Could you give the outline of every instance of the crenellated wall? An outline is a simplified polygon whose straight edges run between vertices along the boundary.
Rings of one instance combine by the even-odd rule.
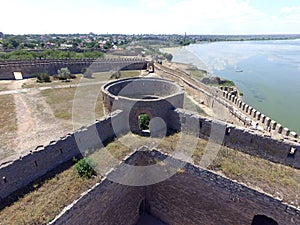
[[[128,123],[124,119],[127,114],[123,111],[117,110],[107,117],[105,117],[92,125],[81,129],[64,137],[57,141],[53,141],[47,146],[39,146],[34,150],[1,163],[0,168],[0,199],[3,199],[19,189],[24,187],[56,167],[65,162],[80,154],[84,154],[84,150],[88,149],[94,146],[103,146],[104,142],[120,133],[126,133],[131,131],[128,129]],[[199,114],[181,109],[177,109],[174,111],[168,111],[168,115],[164,117],[164,121],[168,129],[180,131],[186,124],[190,132],[198,132],[199,137],[215,141],[225,146],[248,154],[258,156],[265,159],[290,166],[300,169],[300,144],[286,140],[277,140],[256,133],[248,129],[230,124],[202,117]],[[134,127],[135,123],[131,121],[129,125]],[[220,135],[215,138],[216,133]]]
[[[67,135],[56,141],[51,141],[49,145],[45,146],[39,146],[34,150],[22,155],[17,155],[12,158],[5,159],[0,165],[0,202],[15,191],[19,190],[55,168],[63,163],[68,161],[80,154],[84,154],[85,150],[94,146],[98,146],[100,147],[108,140],[113,137],[118,133],[122,132],[122,128],[125,127],[123,119],[123,112],[119,110],[108,116],[101,119],[94,124],[76,131]],[[114,129],[112,125],[112,120],[114,120],[115,126],[119,129]]]
[[[271,137],[263,135],[246,128],[232,125],[221,121],[213,120],[203,117],[194,112],[192,112],[180,109],[177,109],[170,114],[168,123],[171,129],[179,130],[187,124],[192,124],[193,126],[188,125],[191,132],[199,132],[199,137],[207,139],[211,141],[215,140],[221,144],[232,149],[269,160],[276,163],[280,163],[300,169],[300,143],[294,142],[287,140],[280,140],[272,139]]]
[[[119,212],[123,211],[131,215],[128,224],[134,224],[139,217],[138,212],[144,195],[147,200],[145,206],[150,213],[168,223],[173,224],[201,224],[202,219],[206,223],[211,220],[217,222],[224,221],[231,225],[235,215],[227,211],[228,207],[241,217],[242,222],[250,221],[252,216],[257,213],[262,213],[268,215],[285,224],[290,218],[290,213],[294,215],[296,224],[299,220],[299,212],[274,199],[207,171],[201,170],[189,164],[184,175],[179,174],[161,183],[151,186],[150,190],[146,189],[147,194],[143,193],[143,190],[112,183],[106,180],[98,186],[85,197],[77,203],[86,205],[89,201],[91,206],[88,210],[93,210],[103,217],[109,219],[114,211]],[[80,154],[85,154],[85,150],[97,146],[102,147],[103,143],[120,133],[128,132],[136,126],[136,120],[130,120],[131,116],[136,118],[136,114],[129,114],[129,124],[126,119],[127,113],[117,108],[109,115],[91,125],[69,134],[57,141],[52,141],[48,146],[39,146],[34,150],[1,163],[0,168],[0,204],[11,194],[29,184],[65,162]],[[300,169],[300,143],[287,140],[276,140],[255,131],[223,122],[202,117],[197,113],[178,108],[174,110],[174,105],[182,106],[182,93],[180,87],[176,92],[175,99],[171,99],[165,102],[161,102],[156,99],[147,99],[147,104],[143,104],[133,107],[133,112],[142,112],[146,110],[161,110],[161,112],[155,112],[155,116],[160,117],[165,123],[168,129],[179,131],[187,128],[189,132],[196,132],[200,137],[251,155],[255,155],[268,160]],[[230,104],[222,98],[213,98],[211,93],[201,90],[202,95],[207,97],[207,103],[223,105]],[[217,200],[223,204],[221,208],[228,214],[231,219],[227,221],[225,217],[220,220],[215,217],[209,218],[218,212],[218,207],[215,203]],[[210,206],[202,211],[200,202],[204,197],[203,192],[208,195],[206,203]],[[119,215],[111,221],[120,221],[126,219],[126,215]],[[241,199],[243,203],[239,204],[230,202],[231,195],[233,199]],[[71,210],[64,221],[72,224],[72,219],[68,220]],[[90,213],[88,218],[93,221],[95,214]],[[131,206],[127,209],[122,203],[127,202]],[[186,209],[178,207],[178,204],[186,205]],[[216,95],[224,93],[216,89]],[[75,216],[79,221],[83,221],[81,217]],[[115,224],[109,221],[103,224]],[[183,216],[176,216],[173,211]],[[192,217],[188,219],[189,210]],[[178,103],[170,104],[173,100]],[[77,211],[76,205],[72,210]],[[254,115],[254,111],[247,107]],[[249,204],[249,211],[245,208]],[[102,199],[106,202],[99,203]],[[177,194],[180,198],[174,198]],[[207,214],[207,218],[201,218]],[[105,188],[101,189],[103,183]],[[196,211],[191,208],[200,209]],[[196,197],[192,197],[194,192]],[[164,189],[169,191],[165,193]]]
[[[49,75],[57,74],[58,69],[65,67],[68,67],[72,74],[76,74],[81,73],[82,68],[89,68],[96,72],[100,72],[114,70],[141,70],[147,68],[147,63],[145,59],[139,58],[117,58],[105,59],[99,58],[101,59],[48,59],[32,60],[24,61],[18,60],[0,61],[0,80],[7,79],[15,79],[13,73],[14,72],[22,72],[23,78],[28,78],[33,77],[33,73],[39,73],[48,72]]]
[[[171,78],[181,84],[183,84],[187,87],[197,92],[197,97],[202,100],[205,105],[211,108],[216,118],[225,121],[233,121],[238,124],[246,126],[256,127],[254,126],[257,122],[258,127],[262,128],[266,133],[267,131],[270,135],[270,131],[275,134],[280,135],[285,138],[287,138],[297,142],[299,137],[297,133],[289,130],[289,129],[282,126],[282,125],[263,114],[245,103],[240,99],[234,95],[230,93],[232,90],[221,90],[218,88],[208,86],[194,79],[188,74],[182,71],[178,70],[174,70],[166,66],[155,63],[155,68],[158,73],[163,77],[167,78]],[[261,131],[257,129],[258,133]]]

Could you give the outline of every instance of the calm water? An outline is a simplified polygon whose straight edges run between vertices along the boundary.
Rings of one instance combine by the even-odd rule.
[[[165,51],[172,53],[174,62],[192,63],[200,68],[206,69],[212,74],[228,79],[233,80],[238,87],[240,91],[244,93],[244,101],[255,108],[283,125],[300,134],[300,39],[296,40],[264,41],[234,42],[220,42],[190,45],[182,48],[165,49]]]

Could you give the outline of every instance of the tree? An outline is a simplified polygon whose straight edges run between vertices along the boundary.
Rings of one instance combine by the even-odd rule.
[[[172,54],[166,53],[164,54],[166,55],[164,55],[166,59],[170,62],[172,60],[173,56]]]
[[[58,78],[61,80],[66,80],[70,78],[71,78],[71,74],[70,70],[66,67],[67,68],[62,68],[58,70]]]
[[[37,78],[37,82],[41,83],[46,82],[51,82],[49,74],[46,72],[42,73],[37,73],[33,75]]]
[[[89,68],[83,68],[81,71],[84,77],[87,78],[92,78],[93,74],[93,71]]]

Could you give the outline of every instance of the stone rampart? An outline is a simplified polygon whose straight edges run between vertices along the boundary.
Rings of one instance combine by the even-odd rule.
[[[136,225],[140,216],[140,207],[145,197],[144,187],[137,187],[127,186],[112,182],[107,179],[105,179],[77,201],[72,207],[49,224],[64,224],[68,225],[79,224],[90,224],[113,225],[119,224]]]
[[[174,170],[178,172],[162,181],[151,185],[141,187],[125,186],[116,183],[105,179],[82,197],[64,210],[51,224],[106,224],[104,225],[123,224],[125,220],[127,224],[136,224],[141,212],[145,211],[167,224],[177,225],[188,224],[194,225],[207,224],[221,225],[226,224],[231,225],[233,224],[250,225],[256,215],[261,215],[272,219],[279,224],[300,224],[300,211],[266,194],[262,193],[219,175],[211,171],[206,170],[192,164],[183,162],[168,155],[168,161],[166,159],[167,155],[163,154],[158,151],[146,151],[145,147],[140,151],[136,152],[123,163],[134,165],[141,165],[145,166],[155,162],[165,161],[156,164],[160,169],[168,171]],[[144,174],[137,174],[134,179],[152,179],[159,174],[152,174],[148,171],[144,169]],[[120,167],[122,171],[122,165],[111,173],[117,173]],[[185,165],[178,170],[177,165]]]
[[[111,116],[105,117],[98,121],[94,124],[76,131],[67,135],[56,141],[51,141],[49,145],[45,146],[39,146],[34,150],[15,157],[11,159],[9,158],[0,163],[0,201],[15,191],[24,187],[58,166],[72,159],[80,154],[84,154],[85,150],[95,146],[101,147],[106,141],[115,136],[117,132],[122,132],[123,124],[123,112],[119,110],[114,112]],[[112,119],[119,124],[114,125],[119,129],[113,129],[112,123]]]
[[[131,58],[105,59],[99,58],[101,59],[51,59],[29,60],[28,61],[22,60],[18,60],[0,61],[0,80],[5,79],[15,79],[13,73],[14,72],[22,72],[23,78],[28,78],[33,77],[33,73],[39,73],[48,72],[49,75],[57,74],[58,69],[65,67],[68,67],[72,74],[76,74],[81,73],[82,68],[89,68],[96,72],[101,72],[113,70],[141,70],[147,68],[147,63],[145,59],[139,58]]]
[[[216,140],[220,144],[233,149],[252,155],[260,157],[273,162],[283,164],[300,169],[300,144],[296,142],[292,142],[288,140],[276,140],[253,131],[253,130],[237,126],[220,121],[208,119],[209,118],[202,117],[196,113],[180,109],[177,109],[169,114],[169,125],[171,129],[180,130],[186,123],[195,125],[194,131],[189,127],[191,132],[195,132],[199,132],[199,137],[211,140],[212,141]]]
[[[204,104],[212,109],[214,113],[217,118],[225,121],[228,120],[228,121],[232,120],[236,123],[240,124],[245,126],[260,127],[266,132],[270,133],[271,132],[277,135],[282,135],[282,137],[297,141],[298,137],[298,134],[288,129],[283,127],[282,125],[246,104],[239,98],[231,94],[229,90],[225,91],[218,88],[208,86],[194,79],[188,74],[182,71],[178,70],[174,70],[168,67],[155,63],[155,68],[158,73],[162,76],[168,78],[173,77],[171,78],[179,83],[186,85],[187,87],[197,91],[198,97],[202,100]]]

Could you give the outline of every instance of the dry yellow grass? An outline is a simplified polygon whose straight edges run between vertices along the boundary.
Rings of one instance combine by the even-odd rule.
[[[231,179],[244,183],[253,188],[257,188],[263,191],[281,199],[284,201],[296,206],[300,206],[300,171],[296,169],[283,165],[270,162],[270,161],[221,146],[219,146],[219,150],[216,157],[208,167],[208,169],[221,173]],[[196,148],[189,152],[195,164],[199,165],[204,153],[209,149],[206,149],[208,141],[198,138],[198,143]],[[167,136],[166,141],[162,142],[160,146],[161,150],[170,153],[175,149],[181,134],[179,133],[168,137]]]
[[[41,91],[42,95],[46,97],[46,102],[50,105],[54,112],[55,117],[66,120],[71,120],[72,116],[73,101],[75,96],[76,90],[76,88],[72,87],[70,88],[50,89]],[[103,96],[99,95],[96,102],[95,109],[96,118],[99,118],[103,116],[102,101],[102,97]]]
[[[92,187],[95,183],[100,181],[102,177],[97,176],[90,179],[80,178],[74,166],[57,175],[53,178],[46,181],[38,188],[37,188],[32,192],[26,195],[10,206],[3,209],[0,213],[0,225],[8,224],[6,225],[15,224],[45,224],[49,222],[57,216],[63,208],[73,202],[73,200],[79,198],[81,193]]]
[[[67,205],[79,197],[81,193],[89,188],[101,179],[100,175],[89,180],[79,177],[74,166],[43,183],[39,188],[20,199],[12,205],[0,211],[0,224],[43,224],[48,222],[52,219]],[[232,179],[245,183],[250,186],[258,188],[268,193],[281,198],[286,202],[292,203],[298,207],[300,200],[298,194],[300,190],[299,184],[300,178],[299,170],[270,162],[266,160],[238,152],[221,146],[217,156],[208,168],[223,174]],[[125,135],[107,145],[106,150],[117,159],[121,160],[127,155],[134,151],[138,147],[143,144],[157,148],[164,152],[171,153],[175,150],[181,137],[182,133],[178,133],[161,139],[142,137],[131,134]],[[208,142],[205,140],[185,135],[185,141],[193,143],[196,141],[197,145],[195,148],[187,148],[195,164],[199,164],[204,153]],[[100,162],[106,161],[103,157],[103,153],[101,149],[89,156],[96,165]],[[107,167],[113,166],[107,161]],[[178,170],[178,173],[183,173],[185,170]]]
[[[16,115],[15,110],[15,106],[14,99],[13,95],[3,95],[1,96],[0,97],[0,125],[1,123],[0,130],[0,140],[1,144],[0,159],[2,159],[15,153],[11,150],[14,145],[13,144],[13,139],[17,129]]]

